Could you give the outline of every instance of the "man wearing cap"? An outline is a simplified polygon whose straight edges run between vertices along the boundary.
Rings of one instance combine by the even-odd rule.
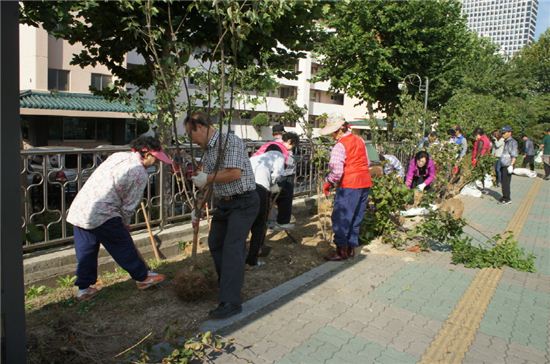
[[[214,128],[208,115],[202,112],[196,112],[186,117],[184,121],[185,128],[192,141],[198,144],[204,152],[203,157],[203,170],[196,173],[192,180],[196,187],[201,189],[208,185],[212,185],[212,190],[216,199],[216,210],[212,218],[208,241],[209,248],[218,275],[219,293],[219,306],[209,312],[210,317],[216,319],[222,319],[242,312],[241,301],[241,291],[244,280],[245,258],[245,241],[259,210],[259,199],[256,189],[256,185],[250,161],[243,141],[233,134],[223,134]],[[195,224],[198,218],[193,210],[192,215]],[[220,142],[222,149],[220,153]]]
[[[331,261],[339,261],[354,257],[356,248],[359,244],[359,231],[366,209],[368,197],[372,183],[369,171],[365,143],[361,138],[351,133],[345,119],[340,115],[330,115],[326,126],[320,131],[320,135],[330,135],[337,142],[332,149],[329,164],[330,171],[323,187],[324,194],[328,197],[332,188],[336,188],[336,192],[332,216],[332,223],[334,234],[334,242],[337,250],[324,259]]]
[[[166,276],[149,271],[136,249],[128,229],[128,225],[136,207],[140,202],[148,180],[147,168],[160,161],[171,165],[171,159],[164,153],[158,140],[152,137],[140,137],[131,142],[132,151],[114,153],[105,160],[93,173],[78,193],[71,205],[66,220],[73,225],[77,265],[75,285],[79,288],[76,299],[87,300],[98,294],[98,289],[93,286],[97,279],[97,261],[100,242],[119,265],[128,272],[136,282],[138,289],[146,289],[163,281]]]
[[[518,143],[512,136],[512,128],[509,126],[505,126],[500,130],[504,139],[504,146],[502,154],[500,158],[502,179],[501,183],[502,185],[502,198],[500,201],[501,204],[511,204],[511,196],[510,185],[516,159],[518,155]]]

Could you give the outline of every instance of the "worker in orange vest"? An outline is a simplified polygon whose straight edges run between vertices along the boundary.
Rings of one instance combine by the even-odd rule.
[[[323,189],[325,196],[329,196],[331,189],[335,188],[336,192],[332,216],[332,223],[334,234],[334,242],[337,250],[324,259],[331,261],[340,261],[355,257],[355,249],[359,244],[359,231],[366,209],[368,197],[372,183],[369,171],[365,144],[363,139],[351,133],[348,124],[342,115],[330,115],[326,126],[320,131],[320,135],[330,135],[337,142],[332,149],[329,164],[330,171],[326,178]]]

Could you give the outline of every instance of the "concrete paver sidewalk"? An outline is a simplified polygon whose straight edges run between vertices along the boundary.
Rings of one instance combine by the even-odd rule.
[[[450,264],[450,252],[436,252],[417,254],[397,251],[387,246],[380,245],[371,247],[371,252],[350,262],[340,263],[327,263],[322,274],[252,315],[218,331],[222,335],[235,338],[236,351],[217,357],[216,362],[227,363],[412,363],[420,361],[471,284],[480,271]],[[479,325],[472,343],[461,357],[465,363],[550,363],[550,213],[550,183],[543,182],[531,207],[518,240],[525,249],[537,255],[537,273],[525,273],[505,268]],[[487,196],[481,199],[465,198],[465,217],[470,224],[487,235],[503,232],[520,208],[535,181],[517,177],[512,181],[513,205],[499,206],[495,199]],[[465,231],[479,241],[486,239],[474,229],[467,227]]]

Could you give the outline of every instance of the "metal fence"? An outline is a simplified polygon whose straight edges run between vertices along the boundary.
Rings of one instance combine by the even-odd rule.
[[[44,147],[31,150],[21,151],[21,189],[23,245],[24,252],[72,243],[72,227],[66,220],[68,209],[73,199],[96,168],[110,155],[116,152],[129,150],[128,147],[116,147],[89,149],[71,148],[54,148]],[[148,169],[149,179],[143,199],[153,227],[159,225],[162,219],[171,223],[189,220],[191,208],[186,201],[185,191],[191,194],[193,187],[191,183],[170,172],[168,168],[160,168],[153,166]],[[303,142],[295,152],[296,165],[295,186],[295,195],[309,195],[316,192],[317,177],[313,163],[312,149],[308,142]],[[136,230],[145,228],[143,210],[138,208],[132,220],[131,228]],[[247,149],[250,155],[265,142],[247,142]],[[170,181],[169,196],[165,196],[162,187],[168,177]],[[194,146],[193,151],[196,156],[200,155],[200,149]],[[189,153],[191,148],[187,144],[183,149]],[[167,211],[167,216],[162,215]]]

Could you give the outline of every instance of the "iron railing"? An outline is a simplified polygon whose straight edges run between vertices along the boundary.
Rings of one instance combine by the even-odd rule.
[[[72,227],[66,220],[68,209],[73,199],[92,173],[106,157],[116,152],[129,150],[128,147],[114,147],[90,149],[70,148],[45,148],[21,151],[21,181],[23,248],[25,252],[72,243]],[[190,182],[180,179],[167,168],[159,168],[155,166],[148,169],[149,179],[143,198],[152,226],[158,226],[163,219],[170,224],[189,220],[191,208],[186,202],[185,190],[190,193],[193,187]],[[312,147],[305,141],[296,149],[295,195],[310,195],[316,192],[316,183],[317,179],[312,161]],[[139,206],[132,220],[131,228],[136,230],[145,228],[143,212]],[[247,142],[247,149],[251,155],[264,142]],[[170,179],[169,196],[165,196],[165,189],[161,188],[166,178]],[[194,146],[193,151],[196,156],[200,156],[200,149]],[[187,144],[183,149],[189,153],[191,148]],[[167,211],[167,216],[162,215]]]

